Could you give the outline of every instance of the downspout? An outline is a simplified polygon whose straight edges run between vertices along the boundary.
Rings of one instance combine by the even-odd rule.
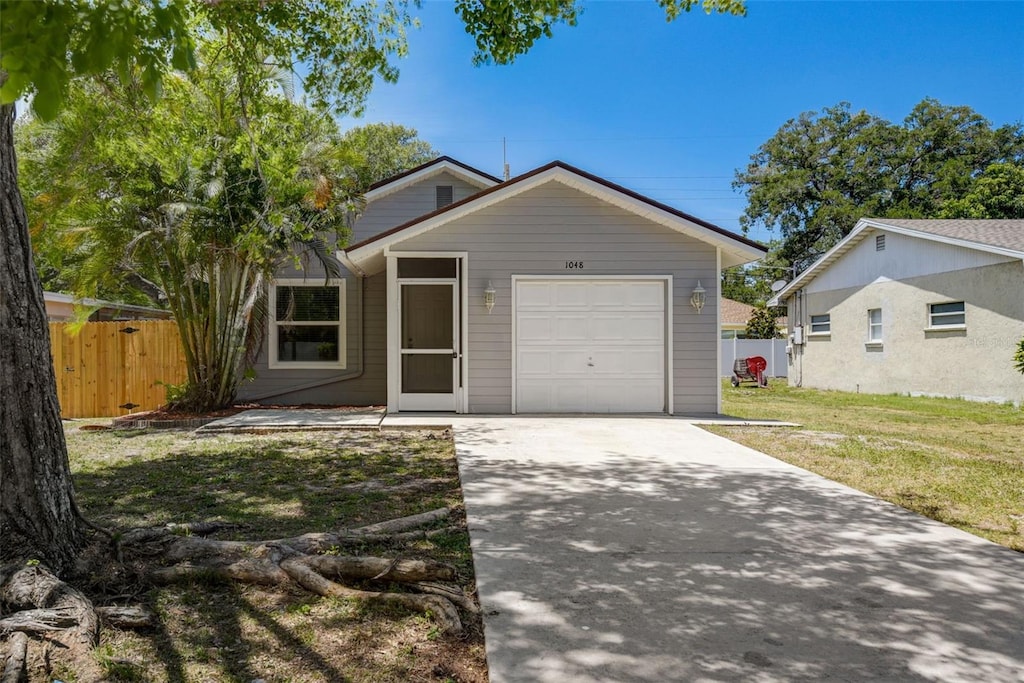
[[[365,366],[365,350],[363,337],[365,324],[365,290],[364,281],[367,276],[365,272],[344,256],[343,252],[338,252],[339,258],[356,277],[356,284],[357,290],[356,299],[358,327],[356,339],[356,349],[357,367],[342,373],[300,385],[289,387],[285,390],[277,390],[253,396],[246,397],[246,400],[257,401],[316,388],[344,381],[358,379],[364,374]]]
[[[797,320],[804,330],[804,344],[799,345],[795,350],[795,359],[796,357],[795,369],[797,373],[796,383],[796,387],[802,387],[803,378],[802,373],[804,348],[807,341],[807,335],[809,328],[807,324],[805,306],[803,288],[796,290],[795,297],[795,310],[797,314]]]

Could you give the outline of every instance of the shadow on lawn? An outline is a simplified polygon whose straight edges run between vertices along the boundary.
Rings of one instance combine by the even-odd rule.
[[[195,440],[164,454],[151,455],[141,435],[130,439],[137,458],[102,467],[92,466],[74,476],[79,503],[86,515],[100,524],[119,529],[176,522],[220,520],[242,525],[240,529],[219,534],[218,539],[263,540],[304,533],[351,527],[460,502],[457,470],[447,441],[356,435],[321,438],[313,442],[285,435],[271,439]],[[151,589],[149,597],[161,618],[156,630],[139,635],[159,660],[160,675],[175,683],[194,679],[196,670],[231,680],[292,680],[296,669],[336,682],[349,679],[317,644],[317,627],[343,628],[360,625],[367,614],[381,613],[373,606],[353,606],[310,615],[304,610],[312,597],[300,591],[250,588],[222,582],[200,582]],[[414,478],[444,479],[451,483],[431,492],[396,496],[384,490],[358,491],[361,481],[399,482]],[[432,556],[472,571],[465,544],[442,535]],[[147,672],[116,653],[109,658],[120,673],[112,680],[149,680]],[[268,676],[260,660],[275,659],[278,676]]]
[[[708,452],[691,452],[714,441],[680,438],[675,448],[640,444],[628,452],[594,446],[594,461],[563,463],[550,454],[530,459],[493,459],[486,454],[499,439],[485,426],[460,428],[456,436],[482,603],[487,617],[488,656],[492,674],[513,681],[610,680],[952,680],[1019,681],[1024,667],[1024,556],[764,457],[718,464]],[[548,445],[534,437],[533,453]]]
[[[242,525],[235,537],[248,539],[265,538],[365,524],[397,511],[401,515],[404,502],[383,490],[355,491],[360,483],[376,479],[393,483],[408,478],[450,478],[451,486],[423,496],[420,504],[444,506],[458,484],[456,467],[450,459],[430,456],[441,447],[429,440],[425,446],[395,438],[380,448],[366,446],[367,436],[354,443],[344,437],[312,443],[299,439],[282,438],[265,441],[238,439],[211,448],[205,440],[196,440],[193,447],[179,448],[160,457],[139,456],[137,460],[74,474],[79,506],[97,522],[119,528],[216,519]]]

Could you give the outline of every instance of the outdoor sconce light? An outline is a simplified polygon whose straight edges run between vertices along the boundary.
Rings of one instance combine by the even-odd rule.
[[[486,289],[484,291],[484,304],[487,310],[488,314],[490,314],[495,304],[495,299],[496,291],[491,281],[488,281]]]
[[[690,300],[691,305],[695,308],[698,314],[700,313],[706,302],[706,294],[705,290],[701,285],[699,279],[698,282],[692,293]]]

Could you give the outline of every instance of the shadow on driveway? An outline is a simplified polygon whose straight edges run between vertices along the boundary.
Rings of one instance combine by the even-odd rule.
[[[1024,681],[1024,556],[837,484],[681,422],[663,420],[523,419],[457,423],[455,433],[486,631],[491,681],[837,680]]]

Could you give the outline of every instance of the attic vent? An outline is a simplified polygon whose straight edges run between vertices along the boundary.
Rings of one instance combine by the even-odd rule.
[[[884,235],[877,235],[875,238],[875,243],[876,251],[881,251],[885,250],[885,240],[886,236]]]
[[[440,185],[436,187],[436,208],[439,209],[453,203],[453,186],[449,185]]]

